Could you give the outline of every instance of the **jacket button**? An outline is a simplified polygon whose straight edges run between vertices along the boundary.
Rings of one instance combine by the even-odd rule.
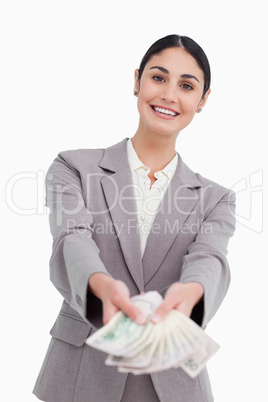
[[[76,301],[79,306],[83,305],[82,304],[82,299],[77,295],[76,294],[75,299]]]

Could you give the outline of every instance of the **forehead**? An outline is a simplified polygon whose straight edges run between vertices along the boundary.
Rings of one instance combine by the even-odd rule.
[[[178,48],[172,48],[166,49],[159,53],[152,56],[144,68],[149,71],[151,67],[156,66],[160,66],[166,68],[170,73],[175,75],[190,74],[197,76],[197,78],[203,79],[204,78],[202,69],[200,67],[194,57],[189,54],[184,48],[176,47]]]

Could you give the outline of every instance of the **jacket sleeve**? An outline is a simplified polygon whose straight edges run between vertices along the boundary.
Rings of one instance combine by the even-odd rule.
[[[204,297],[195,307],[193,311],[193,319],[200,325],[205,327],[215,314],[220,306],[228,290],[230,283],[230,271],[227,259],[227,248],[229,240],[235,230],[235,193],[229,190],[204,217],[203,221],[195,240],[190,246],[187,253],[183,259],[182,271],[181,275],[180,282],[184,283],[193,282],[198,282],[204,287]]]
[[[99,250],[92,238],[92,228],[93,220],[92,215],[85,205],[82,186],[79,172],[72,166],[71,159],[68,152],[62,152],[54,161],[47,172],[46,179],[46,205],[49,209],[49,216],[50,228],[53,239],[53,246],[52,255],[50,261],[50,278],[52,282],[70,306],[74,309],[87,321],[88,299],[88,282],[89,278],[93,273],[100,272],[109,275],[99,256]],[[96,305],[100,304],[99,300],[91,295],[91,299],[95,301]],[[100,311],[99,305],[96,310]]]

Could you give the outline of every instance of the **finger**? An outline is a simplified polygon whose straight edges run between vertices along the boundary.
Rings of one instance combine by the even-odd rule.
[[[142,325],[146,323],[146,318],[142,312],[129,300],[123,300],[122,303],[121,308],[124,313],[132,320],[137,323],[137,324]]]
[[[110,303],[105,303],[107,304],[103,305],[103,322],[105,326],[110,320],[119,310],[117,307]]]
[[[164,319],[173,308],[173,305],[168,301],[163,301],[161,305],[155,310],[151,318],[151,322],[155,323],[155,324],[159,322]]]

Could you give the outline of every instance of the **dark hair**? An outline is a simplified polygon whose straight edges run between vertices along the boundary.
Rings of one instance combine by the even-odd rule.
[[[173,34],[174,35],[169,35],[158,40],[148,49],[143,58],[140,65],[139,70],[139,75],[138,77],[140,81],[145,66],[154,55],[159,53],[166,49],[176,47],[180,47],[184,49],[194,58],[202,70],[204,75],[204,82],[203,97],[207,91],[210,87],[211,77],[210,67],[209,62],[205,53],[201,47],[192,39],[186,36],[181,36]]]

